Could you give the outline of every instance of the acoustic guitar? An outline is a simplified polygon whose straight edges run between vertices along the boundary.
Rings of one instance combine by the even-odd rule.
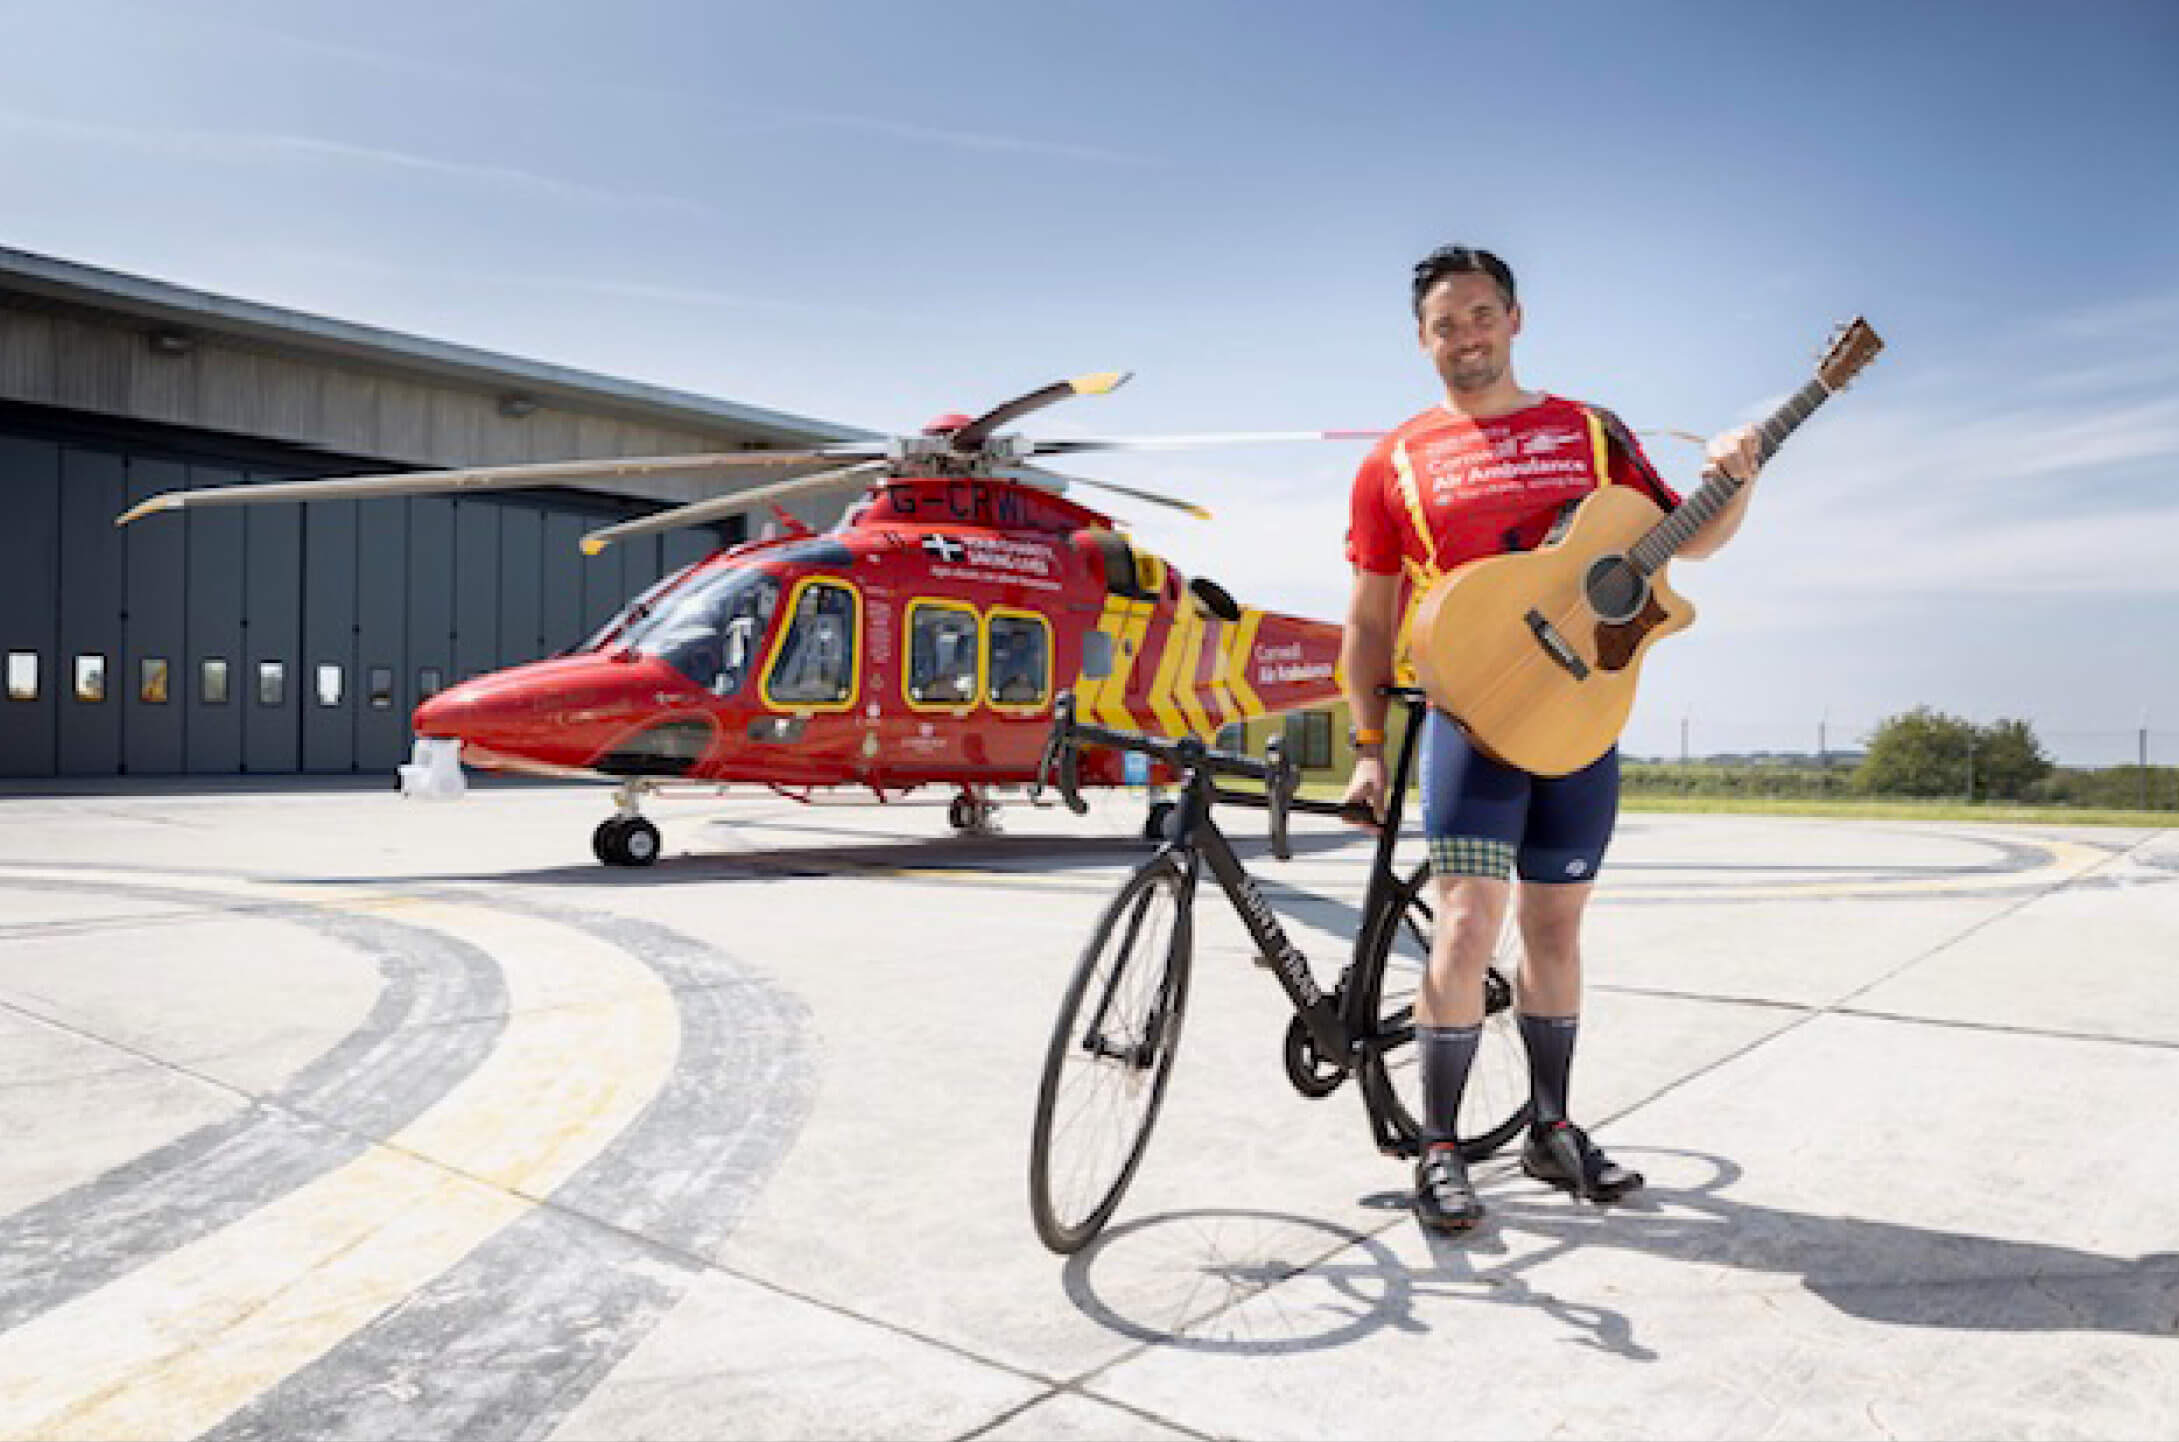
[[[1532,552],[1485,557],[1459,566],[1432,586],[1414,611],[1409,641],[1416,675],[1433,703],[1452,716],[1481,750],[1529,773],[1556,777],[1579,770],[1603,755],[1619,737],[1631,709],[1641,664],[1651,644],[1692,624],[1695,609],[1666,583],[1666,565],[1688,540],[1731,501],[1743,483],[1716,473],[1668,514],[1634,488],[1606,484],[1583,499],[1560,534]],[[1811,379],[1758,427],[1765,461],[1832,394],[1844,388],[1883,346],[1865,320],[1857,318],[1834,333]]]

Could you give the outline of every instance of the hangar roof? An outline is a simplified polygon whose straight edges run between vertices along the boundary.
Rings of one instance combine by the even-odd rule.
[[[291,355],[361,365],[594,413],[606,413],[682,431],[734,431],[753,443],[795,445],[875,436],[868,430],[239,299],[0,246],[0,291],[143,321],[147,332],[169,331],[181,345],[219,338]]]

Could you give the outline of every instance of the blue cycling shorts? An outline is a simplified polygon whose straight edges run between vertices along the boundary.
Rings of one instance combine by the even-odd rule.
[[[1517,869],[1522,881],[1565,884],[1594,881],[1615,827],[1620,784],[1619,758],[1616,746],[1585,768],[1560,778],[1536,776],[1481,754],[1449,716],[1433,707],[1428,710],[1421,750],[1421,780],[1425,832],[1434,874],[1505,879]]]

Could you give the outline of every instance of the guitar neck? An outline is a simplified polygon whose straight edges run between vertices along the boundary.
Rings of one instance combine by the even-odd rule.
[[[1710,477],[1630,550],[1630,558],[1646,574],[1652,574],[1672,558],[1698,531],[1723,510],[1744,485],[1742,481],[1720,473]],[[1758,425],[1760,462],[1767,462],[1791,435],[1832,393],[1820,380],[1812,379]]]

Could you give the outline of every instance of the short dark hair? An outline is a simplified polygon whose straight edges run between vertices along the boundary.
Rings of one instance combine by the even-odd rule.
[[[1509,310],[1516,302],[1516,285],[1510,268],[1491,252],[1452,243],[1434,250],[1413,268],[1412,305],[1417,321],[1421,319],[1425,297],[1432,287],[1448,276],[1466,273],[1487,274],[1494,282]]]

